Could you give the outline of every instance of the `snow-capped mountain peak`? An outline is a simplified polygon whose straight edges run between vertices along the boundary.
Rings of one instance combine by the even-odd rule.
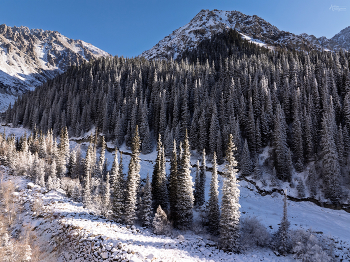
[[[250,16],[237,11],[224,11],[215,9],[213,10],[202,10],[187,24],[174,31],[159,42],[155,46],[148,50],[143,52],[140,56],[144,56],[148,59],[174,59],[185,50],[194,48],[203,40],[210,39],[213,34],[222,32],[224,29],[229,28],[237,30],[244,38],[261,46],[270,47],[277,47],[301,50],[328,50],[350,49],[350,37],[349,28],[344,29],[332,39],[328,39],[324,37],[318,38],[312,35],[304,34],[297,35],[292,33],[280,30],[276,27],[256,15]]]

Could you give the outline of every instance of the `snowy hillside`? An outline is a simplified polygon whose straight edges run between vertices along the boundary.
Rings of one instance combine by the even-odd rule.
[[[149,59],[174,59],[185,50],[195,48],[202,40],[210,38],[215,33],[221,32],[226,28],[236,29],[244,38],[261,46],[270,47],[276,46],[299,50],[323,50],[325,49],[336,50],[340,48],[349,49],[349,39],[343,31],[336,36],[329,40],[325,37],[317,38],[315,36],[306,34],[296,35],[292,33],[280,30],[263,19],[255,15],[252,16],[246,15],[238,11],[223,11],[214,9],[213,11],[206,10],[202,10],[187,24],[174,31],[159,42],[149,50],[145,51],[140,55]]]
[[[17,225],[18,228],[32,228],[36,234],[35,244],[42,247],[42,256],[40,261],[83,261],[132,261],[209,261],[295,261],[292,255],[284,256],[276,256],[270,249],[260,248],[246,251],[240,254],[225,253],[217,247],[211,236],[201,230],[199,226],[194,226],[194,231],[173,231],[171,236],[154,235],[151,230],[136,226],[131,227],[119,224],[94,214],[92,210],[84,208],[82,203],[75,202],[65,196],[64,190],[50,191],[37,185],[33,186],[26,178],[6,175],[2,177],[3,182],[11,180],[19,186],[16,194],[25,205]],[[310,229],[320,235],[334,239],[336,244],[335,253],[338,258],[347,261],[350,257],[349,249],[350,245],[350,214],[343,211],[322,208],[308,202],[289,202],[288,209],[288,216],[292,229]],[[240,182],[241,195],[240,199],[242,218],[255,216],[273,233],[277,229],[281,219],[283,200],[279,194],[264,196],[259,195],[252,186],[244,182]],[[149,155],[142,158],[141,173],[143,179],[152,167]],[[41,207],[34,208],[35,202],[43,203]],[[207,172],[207,181],[210,180],[210,172]],[[220,189],[223,181],[220,177]],[[0,168],[6,174],[6,169]],[[205,190],[208,194],[208,184]]]
[[[30,163],[22,158],[10,163],[18,163],[17,171],[5,166],[0,166],[1,179],[0,184],[0,191],[3,195],[3,188],[11,188],[8,183],[13,183],[14,211],[19,204],[22,208],[11,228],[13,235],[25,234],[27,230],[35,236],[31,242],[32,248],[40,246],[40,261],[192,261],[297,261],[298,253],[302,249],[308,250],[313,259],[303,261],[350,261],[350,214],[343,210],[335,210],[321,207],[309,202],[288,200],[287,217],[290,224],[290,236],[297,249],[293,245],[293,252],[284,256],[271,250],[269,243],[259,247],[254,241],[244,242],[244,234],[248,232],[244,222],[256,217],[254,230],[263,228],[271,238],[279,228],[283,211],[283,198],[280,193],[260,194],[254,184],[243,180],[239,183],[240,193],[239,201],[241,214],[242,246],[240,253],[225,252],[218,248],[218,237],[207,232],[207,227],[202,225],[203,214],[198,207],[193,210],[194,216],[192,227],[188,230],[172,229],[167,235],[155,235],[152,228],[141,227],[139,223],[132,225],[124,225],[113,221],[113,216],[107,213],[106,219],[99,209],[101,204],[99,201],[87,208],[83,206],[81,193],[70,191],[68,185],[78,181],[67,177],[61,177],[60,187],[50,189],[50,178],[44,187],[30,181],[36,180],[41,184],[40,180],[30,178],[33,168]],[[154,170],[157,152],[140,156],[141,163],[140,177],[142,181]],[[72,138],[69,146],[73,151],[80,142],[81,156],[85,157],[88,145],[88,133],[81,137]],[[205,174],[204,192],[205,200],[209,199],[210,182],[212,174],[210,170],[211,166],[208,161],[208,168]],[[119,149],[123,152],[123,173],[128,173],[128,164],[131,158],[131,151],[123,146]],[[105,158],[107,162],[107,170],[110,170],[114,155],[112,143],[108,143]],[[4,127],[7,136],[28,134],[31,132],[25,129]],[[196,171],[194,165],[198,156],[192,151],[193,156],[191,160],[193,182]],[[223,197],[222,191],[224,178],[219,175],[219,200]],[[24,152],[18,152],[19,157],[25,156],[32,160],[33,156]],[[326,248],[328,253],[334,255],[335,260],[331,260],[321,248]],[[26,172],[20,175],[21,164],[25,166]],[[217,167],[220,174],[223,170],[224,164]],[[1,159],[4,160],[4,151],[0,151]],[[166,169],[169,174],[169,162],[166,162]],[[260,155],[262,162],[266,152]],[[256,231],[254,236],[258,236],[261,231]],[[289,187],[287,193],[294,194]],[[9,211],[0,209],[7,215]],[[99,148],[97,158],[101,156]],[[309,246],[303,247],[304,241]]]
[[[60,73],[64,72],[67,67],[71,65],[78,65],[85,61],[103,56],[108,56],[109,54],[86,42],[79,40],[70,39],[55,31],[46,31],[39,29],[30,29],[26,27],[9,27],[4,24],[0,26],[0,110],[4,110],[10,102],[13,103],[17,96],[29,90],[33,90],[37,86]]]

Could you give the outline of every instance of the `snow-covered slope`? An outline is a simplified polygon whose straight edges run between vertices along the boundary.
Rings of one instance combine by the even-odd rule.
[[[9,27],[4,24],[0,26],[0,110],[2,110],[19,95],[27,91],[33,89],[47,80],[66,70],[68,66],[81,64],[84,61],[102,56],[108,56],[109,54],[86,42],[79,40],[70,39],[55,31],[46,31],[39,29],[30,29],[26,27]]]
[[[349,28],[345,29],[330,40],[324,37],[318,38],[312,35],[303,34],[299,35],[280,30],[256,15],[250,16],[237,11],[222,11],[214,9],[213,11],[205,10],[201,10],[189,23],[184,26],[179,28],[156,44],[153,48],[142,53],[141,55],[148,59],[163,59],[176,58],[182,52],[188,48],[190,49],[196,47],[202,40],[210,38],[213,34],[221,32],[226,28],[235,29],[251,41],[263,46],[270,47],[277,46],[300,50],[322,50],[326,49],[335,50],[342,48],[349,50],[350,44]]]
[[[350,26],[349,26],[342,30],[331,39],[336,45],[336,47],[343,48],[349,51],[350,49]]]
[[[226,253],[219,249],[211,237],[203,231],[180,231],[174,230],[171,236],[154,235],[151,230],[136,226],[125,226],[96,215],[90,210],[83,207],[82,203],[75,202],[67,197],[63,190],[49,191],[37,185],[33,186],[25,177],[8,175],[6,168],[0,165],[0,169],[3,173],[2,181],[12,180],[18,187],[16,194],[24,205],[17,227],[19,231],[26,227],[36,231],[36,245],[41,246],[42,256],[39,261],[123,261],[170,261],[200,261],[204,262],[223,261],[300,261],[293,258],[293,255],[283,256],[276,256],[269,248],[261,248],[248,250],[240,254]],[[350,222],[350,214],[342,210],[333,210],[319,207],[309,202],[296,202],[288,201],[288,219],[291,223],[291,229],[310,229],[316,234],[327,236],[335,240],[335,253],[338,261],[349,261],[350,234],[349,230]],[[262,196],[257,193],[252,186],[244,181],[240,181],[240,200],[242,217],[255,216],[273,233],[277,230],[281,220],[283,200],[282,196],[278,194]],[[142,179],[152,164],[142,157],[141,173]],[[43,204],[41,208],[33,209],[32,205],[36,201]],[[206,181],[210,181],[210,175],[208,171]],[[208,199],[208,184],[205,191]],[[218,185],[222,188],[222,177]]]

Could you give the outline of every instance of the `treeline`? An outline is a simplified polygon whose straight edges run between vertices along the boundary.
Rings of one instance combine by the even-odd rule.
[[[243,59],[248,56],[254,55],[267,54],[269,53],[269,50],[256,44],[242,38],[241,34],[235,30],[229,29],[220,33],[214,34],[210,39],[206,39],[201,41],[196,48],[187,49],[176,57],[176,61],[181,62],[181,60],[186,60],[190,63],[206,63],[208,59],[209,64],[214,63],[217,67],[214,69],[220,70],[221,63],[219,61],[220,59],[229,57],[235,55],[236,58]]]
[[[259,48],[254,49],[252,44],[242,40],[236,32],[228,31],[227,36],[221,34],[199,47],[206,51],[191,51],[200,58],[194,64],[184,60],[179,62],[169,61],[148,61],[142,58],[127,59],[122,57],[102,58],[70,69],[65,73],[21,97],[6,112],[5,121],[13,125],[42,130],[53,130],[54,135],[58,134],[61,126],[67,126],[70,136],[80,136],[94,127],[103,133],[108,141],[115,141],[117,147],[124,143],[131,148],[133,132],[138,124],[141,143],[141,152],[146,153],[153,151],[159,133],[164,140],[165,154],[170,157],[173,147],[173,140],[183,141],[187,129],[191,148],[201,153],[204,148],[210,157],[216,152],[219,164],[223,162],[228,143],[229,134],[233,134],[234,143],[237,147],[236,157],[243,175],[252,175],[257,156],[265,146],[273,147],[273,153],[266,164],[265,171],[284,181],[292,182],[293,171],[300,172],[307,169],[310,175],[306,180],[310,187],[312,197],[326,197],[336,204],[346,201],[349,189],[350,111],[349,53],[270,51]],[[189,61],[193,61],[195,56],[190,55]],[[210,46],[214,52],[209,53]]]

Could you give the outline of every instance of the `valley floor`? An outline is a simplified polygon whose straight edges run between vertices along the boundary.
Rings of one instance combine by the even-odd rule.
[[[11,176],[5,168],[1,167],[3,175],[3,182],[10,179],[18,185],[18,196],[25,202],[18,228],[31,228],[37,235],[37,244],[42,247],[42,257],[40,261],[119,261],[181,261],[295,261],[292,255],[286,256],[277,256],[269,249],[260,249],[248,250],[241,254],[231,254],[223,252],[216,247],[215,240],[203,231],[198,225],[199,215],[195,212],[195,223],[192,231],[183,232],[174,230],[172,236],[156,236],[148,229],[137,227],[129,227],[115,223],[102,217],[93,214],[91,210],[84,209],[82,204],[73,201],[67,197],[63,191],[49,191],[36,185],[27,186],[31,182],[24,177]],[[291,224],[291,229],[310,229],[315,233],[331,237],[335,242],[335,253],[338,260],[343,261],[350,261],[350,214],[342,210],[334,210],[320,207],[310,202],[298,202],[288,201],[288,219]],[[279,193],[263,196],[259,194],[253,185],[245,181],[240,181],[240,201],[242,217],[256,217],[273,233],[277,230],[282,217],[283,203],[282,197]],[[145,178],[147,173],[152,174],[154,162],[156,156],[155,152],[147,155],[141,155],[141,178]],[[126,171],[130,158],[127,148],[120,148],[123,152],[124,171]],[[18,137],[26,131],[22,129],[12,129],[6,128],[6,134],[14,133]],[[211,172],[206,172],[206,197],[208,200],[209,187]],[[110,166],[113,158],[113,153],[106,151],[106,157]],[[39,200],[43,207],[33,211],[33,203]],[[81,147],[83,155],[87,144],[82,143]],[[219,175],[219,188],[222,188],[222,180]],[[71,149],[78,143],[71,141]],[[192,165],[196,161],[194,155]],[[219,166],[220,171],[224,166]],[[114,147],[109,145],[110,150]]]
[[[64,192],[56,191],[47,192],[38,186],[27,186],[30,181],[22,177],[7,176],[5,168],[3,181],[10,179],[18,185],[19,196],[25,202],[23,214],[18,227],[32,228],[38,236],[37,243],[43,249],[41,261],[80,261],[129,261],[294,261],[293,256],[277,257],[270,249],[258,249],[247,251],[242,254],[229,254],[219,250],[209,236],[200,232],[196,233],[192,232],[175,231],[172,237],[154,235],[150,230],[139,227],[127,227],[92,214],[79,203],[74,202],[65,196]],[[288,210],[292,228],[310,228],[314,231],[327,235],[335,239],[336,243],[335,254],[344,261],[349,261],[350,257],[349,247],[350,239],[350,214],[343,211],[338,211],[321,208],[311,203],[303,202],[289,203]],[[249,185],[245,182],[241,182],[241,202],[243,216],[257,216],[261,222],[275,231],[280,221],[283,202],[281,196],[261,196],[257,193],[249,189]],[[32,202],[42,198],[43,208],[35,214],[31,208]]]

